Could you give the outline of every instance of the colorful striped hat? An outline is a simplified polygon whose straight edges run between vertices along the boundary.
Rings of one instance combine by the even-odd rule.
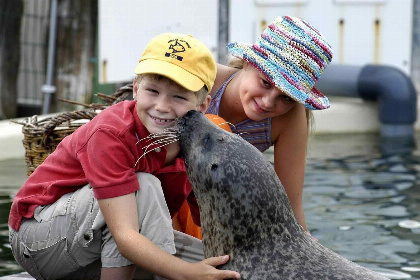
[[[251,45],[240,43],[230,43],[227,47],[230,53],[234,56],[245,60],[266,76],[266,77],[272,84],[298,102],[303,104],[308,108],[312,110],[321,110],[330,107],[328,98],[318,91],[314,86],[326,67],[331,62],[332,56],[332,51],[331,47],[320,32],[303,20],[289,16],[283,16],[275,19],[263,32],[258,39],[255,44]]]

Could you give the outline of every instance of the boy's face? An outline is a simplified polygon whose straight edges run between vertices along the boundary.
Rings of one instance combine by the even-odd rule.
[[[210,98],[209,94],[202,104],[198,104],[197,95],[193,92],[187,90],[167,79],[158,80],[148,76],[145,76],[138,84],[135,80],[134,85],[133,96],[137,103],[137,113],[141,121],[150,133],[157,133],[176,124],[176,119],[181,117],[191,110],[197,110],[203,112],[207,110]]]

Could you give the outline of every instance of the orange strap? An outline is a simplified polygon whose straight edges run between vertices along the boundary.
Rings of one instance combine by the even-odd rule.
[[[202,239],[201,228],[194,223],[192,217],[189,206],[187,201],[186,200],[178,213],[176,217],[177,217],[178,221],[181,231],[187,234],[197,238],[201,240]]]

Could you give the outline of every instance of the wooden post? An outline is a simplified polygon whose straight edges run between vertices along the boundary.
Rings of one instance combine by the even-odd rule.
[[[23,0],[4,0],[0,2],[0,119],[16,118],[17,108],[17,80],[19,68],[20,54],[20,36],[21,20],[23,12]]]
[[[97,0],[60,0],[58,3],[57,26],[55,75],[54,84],[57,90],[52,103],[52,111],[61,111],[69,109],[69,104],[61,102],[57,102],[58,99],[68,99],[84,103],[90,103],[93,86],[94,65],[91,60],[95,55],[95,46],[97,35]],[[116,44],[124,44],[124,42],[116,42]]]

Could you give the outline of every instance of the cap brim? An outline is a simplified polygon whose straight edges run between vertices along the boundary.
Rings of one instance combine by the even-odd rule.
[[[230,43],[227,47],[228,51],[234,56],[244,60],[260,68],[259,70],[269,79],[273,81],[276,87],[284,92],[294,100],[302,104],[306,107],[312,110],[321,110],[331,107],[327,97],[325,96],[314,87],[308,93],[297,88],[293,85],[279,72],[268,71],[272,67],[268,67],[269,64],[274,65],[274,63],[270,61],[264,56],[257,52],[251,45],[242,43]],[[271,77],[267,77],[267,71],[276,76]]]
[[[135,74],[158,74],[166,77],[174,81],[186,89],[195,92],[201,89],[205,85],[203,81],[196,76],[192,74],[184,69],[178,66],[165,61],[158,60],[152,59],[147,59],[139,62],[135,69]]]

